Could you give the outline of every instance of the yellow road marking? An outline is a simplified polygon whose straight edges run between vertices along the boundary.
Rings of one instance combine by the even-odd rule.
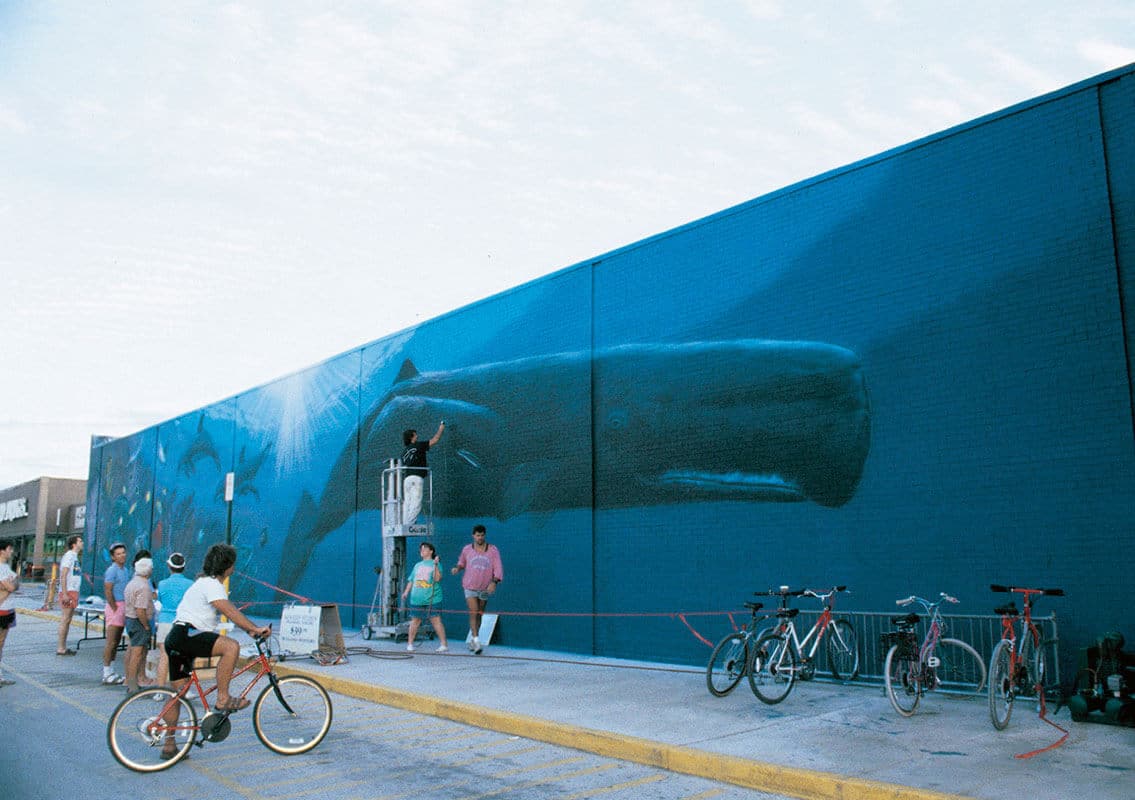
[[[546,784],[556,781],[569,779],[597,773],[613,769],[620,765],[614,763],[607,763],[588,768],[532,780],[500,788],[491,792],[459,798],[458,800],[478,800],[503,794],[518,790]]]
[[[575,793],[560,798],[560,800],[578,800],[599,795],[656,782],[665,779],[670,776],[659,773],[641,778],[613,785]]]

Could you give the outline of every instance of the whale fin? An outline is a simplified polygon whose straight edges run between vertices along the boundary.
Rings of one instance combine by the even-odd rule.
[[[309,560],[318,542],[317,534],[314,530],[319,520],[319,509],[310,493],[304,489],[285,540],[283,552],[287,555],[286,559],[282,559],[279,570],[278,587],[285,590],[293,590],[305,572]]]
[[[417,377],[420,373],[416,367],[410,359],[405,359],[396,377],[394,382],[397,383]]]

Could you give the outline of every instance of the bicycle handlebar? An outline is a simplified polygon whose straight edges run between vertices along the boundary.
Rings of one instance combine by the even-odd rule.
[[[990,591],[1001,593],[1007,593],[1012,592],[1026,594],[1038,594],[1052,596],[1064,596],[1064,590],[1058,588],[1038,589],[1032,589],[1013,586],[1008,586],[997,584],[990,584]]]
[[[943,592],[944,593],[940,593],[940,598],[936,603],[917,596],[912,595],[906,598],[895,601],[898,606],[905,606],[915,602],[922,604],[928,611],[938,606],[943,602],[949,602],[955,604],[961,602],[956,598]]]

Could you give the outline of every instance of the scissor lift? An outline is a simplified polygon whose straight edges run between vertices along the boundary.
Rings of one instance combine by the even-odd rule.
[[[406,538],[411,537],[431,538],[434,531],[432,511],[432,472],[426,467],[421,511],[417,519],[408,521],[403,518],[404,482],[408,470],[399,459],[391,459],[382,474],[382,570],[379,578],[381,605],[376,613],[373,605],[363,632],[366,638],[382,635],[396,638],[405,632],[406,623],[400,619],[400,589],[406,580],[407,560]],[[430,635],[432,631],[426,622],[422,627],[422,634]]]

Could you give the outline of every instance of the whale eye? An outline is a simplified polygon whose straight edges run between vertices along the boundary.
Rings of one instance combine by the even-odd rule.
[[[620,430],[625,428],[628,423],[628,416],[626,411],[620,409],[609,412],[607,419],[607,427],[614,430]]]

